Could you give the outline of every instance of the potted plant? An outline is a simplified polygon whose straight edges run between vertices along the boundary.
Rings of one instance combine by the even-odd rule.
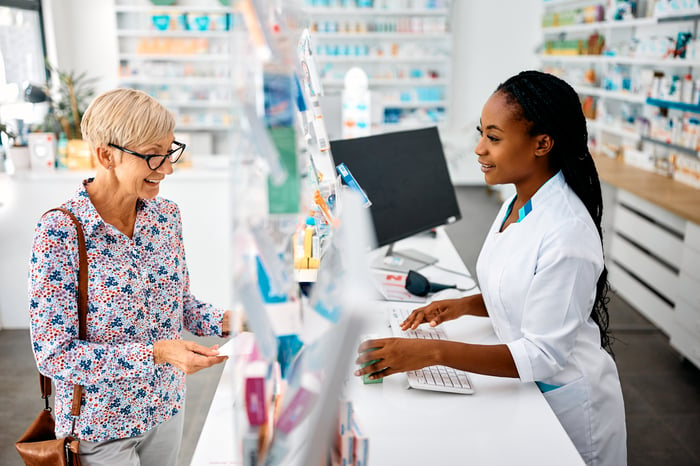
[[[83,141],[80,126],[82,116],[95,93],[93,86],[96,78],[87,77],[87,73],[77,73],[73,71],[66,72],[58,69],[49,64],[48,67],[52,73],[52,81],[57,80],[51,87],[51,112],[58,123],[67,140],[67,158],[65,162],[68,168],[77,169],[88,169],[93,167],[89,147],[86,141]]]

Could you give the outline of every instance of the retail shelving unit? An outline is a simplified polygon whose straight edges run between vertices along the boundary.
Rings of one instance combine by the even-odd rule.
[[[589,37],[593,34],[598,34],[605,40],[606,54],[580,54],[572,55],[543,53],[539,56],[545,70],[561,74],[574,85],[579,95],[594,102],[596,118],[589,114],[589,130],[595,145],[606,151],[608,143],[615,147],[639,143],[639,129],[633,123],[635,117],[649,112],[647,103],[648,87],[651,83],[642,83],[635,79],[643,70],[664,72],[669,77],[691,75],[696,79],[700,74],[700,52],[693,57],[681,58],[663,56],[663,52],[658,50],[641,53],[633,48],[639,41],[657,36],[669,36],[675,38],[678,32],[690,32],[695,39],[700,11],[617,20],[606,19],[594,22],[543,27],[544,40],[563,37],[578,39]],[[608,4],[602,0],[556,0],[544,2],[545,13]],[[638,12],[639,16],[652,12]]]
[[[678,33],[689,33],[692,41],[697,40],[700,10],[653,16],[650,11],[637,13],[640,18],[615,21],[606,19],[591,23],[552,26],[543,28],[545,40],[552,39],[565,47],[583,39],[584,49],[604,36],[605,43],[604,54],[579,54],[571,50],[558,50],[551,46],[546,50],[572,55],[542,54],[540,58],[545,70],[559,74],[574,86],[581,97],[587,116],[592,149],[598,152],[597,165],[604,182],[606,203],[604,228],[609,279],[614,290],[669,336],[672,344],[685,357],[700,367],[700,304],[696,290],[700,283],[700,272],[695,264],[698,259],[700,222],[697,206],[700,202],[700,190],[671,179],[674,168],[678,172],[680,166],[674,160],[684,158],[689,165],[698,163],[697,139],[680,132],[679,127],[695,121],[700,125],[700,53],[695,42],[685,50],[686,58],[675,57],[661,48],[653,48],[655,38],[666,37],[679,38]],[[545,15],[558,10],[570,16],[570,11],[590,7],[597,8],[614,3],[601,0],[554,0],[544,2]],[[639,79],[655,72],[657,77],[693,75],[694,94],[683,94],[660,86],[660,81]],[[661,127],[659,121],[668,121],[677,131]],[[669,84],[680,84],[680,78]],[[575,41],[565,45],[567,38]]]
[[[147,0],[113,0],[116,19],[119,60],[119,85],[144,91],[154,96],[174,113],[177,122],[176,137],[188,143],[194,160],[232,153],[232,131],[238,114],[234,96],[234,76],[233,53],[236,41],[245,39],[245,33],[240,31],[240,22],[226,1],[208,0],[151,1]]]
[[[368,75],[370,89],[373,93],[374,119],[374,132],[393,131],[445,123],[449,109],[449,95],[451,56],[450,5],[449,0],[435,1],[392,2],[376,0],[368,2],[358,1],[336,2],[336,6],[329,6],[330,2],[307,0],[305,10],[310,19],[310,28],[325,94],[340,94],[343,87],[345,73],[353,66],[361,67]]]

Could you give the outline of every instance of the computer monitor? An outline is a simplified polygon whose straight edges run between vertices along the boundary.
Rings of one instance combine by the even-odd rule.
[[[397,241],[442,225],[452,223],[460,219],[461,215],[437,127],[379,134],[360,138],[330,141],[331,150],[335,164],[344,163],[372,203],[370,209],[378,246],[392,245]],[[386,259],[383,268],[404,270],[414,265],[408,261]],[[429,261],[429,257],[421,257],[413,252],[403,254],[390,247],[388,254],[416,260],[424,264]]]

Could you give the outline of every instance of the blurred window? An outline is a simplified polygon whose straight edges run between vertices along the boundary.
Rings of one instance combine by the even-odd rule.
[[[41,0],[0,0],[0,120],[10,125],[18,119],[28,124],[39,122],[43,119],[47,106],[28,103],[24,101],[24,90],[28,83],[44,86],[47,81]]]

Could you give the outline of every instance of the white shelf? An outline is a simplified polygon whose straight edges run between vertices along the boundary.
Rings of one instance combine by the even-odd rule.
[[[175,129],[176,133],[178,131],[230,131],[235,127],[231,124],[227,125],[221,124],[176,124]]]
[[[593,31],[607,29],[633,28],[643,26],[655,25],[659,23],[657,18],[637,18],[623,21],[607,21],[588,23],[566,25],[547,27],[543,27],[542,30],[545,35],[551,35],[569,32],[580,32]]]
[[[389,62],[394,63],[446,63],[451,61],[451,58],[447,56],[434,55],[430,56],[336,56],[320,55],[316,54],[315,57],[319,63],[377,63],[381,64]]]
[[[589,129],[589,133],[593,131],[601,131],[618,136],[625,138],[631,141],[641,141],[639,134],[630,129],[624,128],[617,124],[610,125],[596,120],[587,119],[587,124]]]
[[[138,38],[143,37],[176,38],[228,38],[234,31],[210,31],[182,30],[162,30],[164,31],[153,29],[117,29],[117,37],[134,37]]]
[[[674,59],[659,59],[639,57],[628,57],[600,55],[552,55],[542,54],[538,56],[542,62],[576,63],[585,64],[592,63],[609,64],[620,64],[657,66],[664,67],[700,67],[700,60]]]
[[[449,80],[445,79],[369,79],[369,86],[372,87],[378,86],[401,87],[412,86],[424,87],[437,86],[446,86],[449,84]],[[332,79],[326,78],[322,80],[322,84],[325,86],[335,87],[344,85],[344,79]]]
[[[143,61],[172,61],[195,62],[230,62],[232,59],[231,54],[153,54],[131,53],[122,53],[118,55],[120,60]]]
[[[580,94],[600,97],[641,104],[645,103],[646,99],[646,95],[638,95],[623,91],[611,91],[589,86],[584,86],[574,86],[576,92]]]
[[[354,8],[332,7],[310,7],[303,9],[306,13],[312,16],[330,16],[334,17],[343,16],[347,17],[350,16],[449,16],[450,10],[446,8],[429,9],[421,8],[382,9],[378,8]]]
[[[390,33],[386,32],[347,33],[336,33],[314,32],[311,34],[313,39],[324,40],[346,40],[350,39],[369,40],[407,40],[411,41],[432,40],[445,40],[450,38],[449,32],[425,33],[401,32]]]
[[[694,17],[700,15],[700,11],[660,17],[651,17],[637,18],[628,20],[612,21],[609,20],[598,22],[545,27],[542,28],[544,35],[554,35],[571,32],[582,32],[629,28],[633,28],[658,25],[662,23],[690,21],[694,21]]]
[[[207,6],[197,5],[165,5],[146,4],[142,5],[115,5],[115,13],[153,13],[151,12],[168,13],[195,12],[218,13],[230,13],[234,11],[232,7],[220,5]]]
[[[555,7],[564,6],[575,7],[592,5],[597,4],[605,4],[604,0],[544,0],[543,4],[545,8],[553,6]]]
[[[183,77],[164,77],[150,75],[152,76],[120,76],[118,79],[119,83],[126,84],[153,84],[188,85],[226,85],[231,83],[231,79],[226,77],[193,77],[189,76]]]
[[[380,103],[382,107],[387,108],[424,108],[445,107],[449,105],[449,102],[445,100],[439,100],[435,101],[383,101]]]
[[[237,107],[237,103],[233,101],[200,101],[194,100],[182,101],[160,100],[160,103],[164,106],[170,108],[202,108],[215,109],[219,108],[232,109]]]

